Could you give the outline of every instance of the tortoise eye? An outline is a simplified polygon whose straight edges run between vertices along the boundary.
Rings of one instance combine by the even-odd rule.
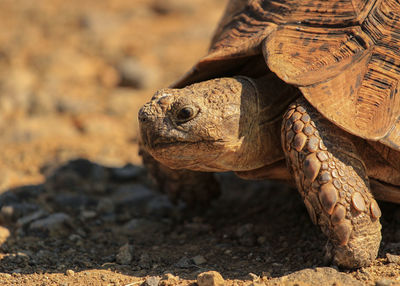
[[[195,110],[191,107],[187,106],[185,107],[184,107],[177,112],[176,117],[179,122],[185,122],[193,118],[196,114],[195,115]]]

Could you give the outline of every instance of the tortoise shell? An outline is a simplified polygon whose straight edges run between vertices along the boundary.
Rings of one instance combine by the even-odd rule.
[[[181,79],[173,86],[180,87],[202,80],[239,73],[245,66],[247,70],[256,69],[257,63],[256,58],[264,57],[263,64],[266,72],[272,71],[289,84],[297,86],[308,101],[323,115],[338,126],[353,134],[366,139],[380,142],[396,150],[400,149],[400,2],[395,0],[236,0],[231,0],[215,33],[207,56],[202,59]]]

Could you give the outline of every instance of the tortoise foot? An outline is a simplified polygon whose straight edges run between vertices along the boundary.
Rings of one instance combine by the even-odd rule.
[[[213,173],[198,172],[187,170],[174,170],[167,167],[158,162],[145,151],[141,150],[140,152],[143,162],[150,175],[154,180],[157,186],[160,191],[167,194],[170,200],[174,202],[183,201],[189,206],[201,206],[209,204],[214,199],[220,195],[220,186]]]
[[[325,119],[302,98],[295,103],[291,105],[284,117],[282,128],[282,144],[289,167],[292,171],[299,191],[313,223],[319,225],[322,231],[328,238],[329,254],[335,264],[347,268],[355,268],[369,265],[376,258],[381,239],[380,210],[369,189],[369,183],[364,164],[358,155],[350,135],[342,131]]]

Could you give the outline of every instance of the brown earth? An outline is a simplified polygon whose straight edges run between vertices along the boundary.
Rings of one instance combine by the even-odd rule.
[[[218,176],[223,189],[223,195],[207,207],[189,210],[182,204],[172,205],[163,194],[156,193],[137,154],[137,110],[158,88],[166,86],[175,80],[205,53],[210,37],[225,4],[226,0],[137,0],[71,1],[57,0],[2,0],[0,4],[0,177],[0,243],[0,285],[188,285],[196,283],[197,275],[210,270],[218,271],[229,285],[400,285],[400,207],[382,203],[383,240],[378,258],[372,266],[352,271],[339,270],[324,262],[323,254],[324,238],[310,221],[296,191],[278,183],[268,182],[244,182],[227,173]],[[210,273],[197,281],[220,281],[217,273]]]

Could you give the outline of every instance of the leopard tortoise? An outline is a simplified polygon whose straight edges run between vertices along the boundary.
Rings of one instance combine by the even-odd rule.
[[[328,252],[334,263],[342,267],[354,268],[368,265],[376,258],[381,239],[380,209],[375,199],[400,203],[400,1],[394,0],[231,0],[212,40],[208,55],[203,58],[182,78],[171,87],[160,90],[138,111],[143,149],[163,165],[173,169],[187,169],[198,172],[200,179],[204,172],[234,171],[240,177],[251,179],[273,179],[293,181],[299,191],[313,223],[319,226],[328,239]]]

